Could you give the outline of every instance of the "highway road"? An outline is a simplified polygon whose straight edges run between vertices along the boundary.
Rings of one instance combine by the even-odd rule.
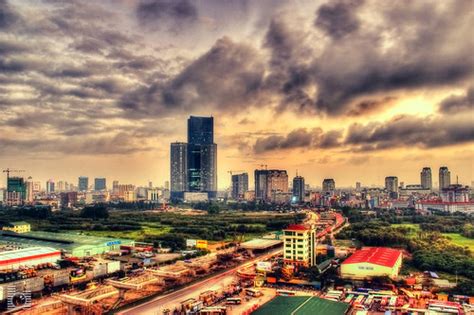
[[[207,290],[220,289],[232,283],[235,279],[235,274],[238,269],[249,267],[257,262],[282,253],[282,248],[252,259],[243,264],[211,277],[195,283],[191,285],[165,295],[156,297],[152,300],[131,308],[118,312],[121,315],[135,315],[140,314],[161,315],[164,309],[168,309],[172,310],[180,305],[180,302],[191,298],[195,298],[197,299],[200,293]]]

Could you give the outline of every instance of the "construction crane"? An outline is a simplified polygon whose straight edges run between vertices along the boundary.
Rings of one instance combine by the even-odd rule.
[[[25,172],[25,170],[12,169],[8,168],[6,169],[5,170],[4,168],[3,173],[6,173],[7,175],[7,180],[9,179],[11,171],[12,173],[15,172]]]

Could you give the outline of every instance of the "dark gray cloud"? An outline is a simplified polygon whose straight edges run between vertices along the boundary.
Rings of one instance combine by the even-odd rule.
[[[380,99],[373,99],[365,100],[358,102],[354,103],[354,105],[348,110],[347,115],[350,116],[363,116],[368,114],[372,114],[380,111],[389,106],[398,98],[395,97],[387,96]]]
[[[21,140],[9,138],[0,138],[0,150],[11,153],[22,152],[30,152],[34,154],[53,152],[61,154],[92,155],[130,154],[152,150],[152,147],[148,146],[141,140],[139,141],[122,132],[114,136],[91,137],[87,138],[79,136],[63,138]]]
[[[317,11],[317,16],[314,25],[324,30],[328,35],[334,39],[340,39],[353,32],[359,29],[360,23],[355,13],[357,9],[364,2],[361,0],[345,0],[347,1],[330,2],[332,3],[321,5]]]
[[[314,63],[314,77],[319,90],[316,106],[322,111],[332,115],[338,115],[347,113],[355,99],[380,92],[394,91],[403,89],[428,88],[458,83],[470,77],[474,71],[474,64],[470,60],[474,42],[469,34],[473,19],[472,1],[456,1],[442,7],[435,3],[417,2],[395,2],[388,6],[376,7],[374,11],[383,16],[382,24],[374,31],[362,26],[346,36],[344,40],[331,42],[326,45],[322,54]],[[395,42],[387,48],[386,34],[390,34]],[[456,38],[464,38],[469,40],[457,41]],[[448,44],[451,48],[446,50]]]
[[[168,30],[179,31],[183,25],[197,21],[198,16],[198,12],[196,7],[190,0],[141,0],[137,6],[136,11],[137,18],[142,25],[161,28],[165,26]]]
[[[144,87],[140,87],[130,93],[126,93],[119,104],[131,114],[160,114],[167,111],[190,110],[201,107],[213,108],[224,111],[238,111],[238,106],[250,106],[256,102],[263,78],[264,68],[259,58],[257,58],[258,53],[250,46],[235,43],[228,38],[222,38],[206,53],[187,66],[171,80],[155,80]]]
[[[3,30],[10,28],[18,19],[19,21],[19,16],[11,6],[7,0],[0,0],[0,32]]]
[[[253,146],[253,151],[258,154],[278,150],[292,149],[299,148],[303,149],[320,148],[332,148],[340,145],[342,135],[342,131],[338,130],[333,130],[325,133],[322,129],[316,128],[312,130],[308,130],[305,128],[300,128],[292,131],[285,135],[271,135],[258,138]]]
[[[464,112],[468,110],[474,110],[474,87],[470,87],[466,92],[466,94],[462,96],[452,96],[442,101],[439,107],[439,110],[444,113],[453,113]]]
[[[373,122],[366,124],[352,124],[345,133],[341,130],[330,130],[325,132],[319,128],[308,130],[304,128],[296,129],[285,135],[271,135],[258,138],[253,146],[253,152],[258,153],[263,153],[280,150],[300,148],[305,149],[322,149],[333,148],[346,149],[356,152],[383,150],[401,148],[435,148],[474,142],[474,125],[471,117],[438,116],[428,117],[406,116],[399,116],[387,122]]]
[[[354,124],[349,127],[344,143],[346,145],[352,146],[356,151],[379,150],[403,147],[409,147],[432,148],[447,146],[470,142],[474,141],[474,126],[470,117],[457,118],[449,117],[428,117],[400,116],[384,123]]]

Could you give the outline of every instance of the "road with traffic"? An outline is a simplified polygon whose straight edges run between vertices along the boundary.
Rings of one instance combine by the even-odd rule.
[[[222,273],[220,273],[168,294],[161,296],[159,296],[150,301],[144,303],[118,312],[121,315],[133,315],[142,314],[159,315],[163,314],[163,310],[168,309],[172,310],[175,308],[180,306],[180,302],[192,298],[198,298],[200,293],[207,290],[214,290],[221,289],[230,284],[235,280],[236,272],[239,269],[248,267],[259,261],[265,260],[271,257],[278,255],[282,253],[282,249],[278,249],[252,259],[241,265],[232,268]]]

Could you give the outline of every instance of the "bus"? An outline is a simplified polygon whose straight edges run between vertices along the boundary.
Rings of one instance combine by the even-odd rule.
[[[354,305],[362,305],[363,303],[363,299],[364,301],[365,297],[364,295],[359,295],[355,301],[354,300]]]
[[[246,289],[246,295],[253,297],[259,297],[263,295],[261,291],[254,289]]]
[[[237,305],[242,303],[242,299],[240,298],[227,298],[226,300],[226,304],[231,305],[229,304]]]
[[[370,307],[374,299],[374,297],[370,295],[366,300],[364,303],[364,305]]]
[[[284,296],[294,296],[296,293],[294,291],[288,290],[277,290],[277,295]]]

